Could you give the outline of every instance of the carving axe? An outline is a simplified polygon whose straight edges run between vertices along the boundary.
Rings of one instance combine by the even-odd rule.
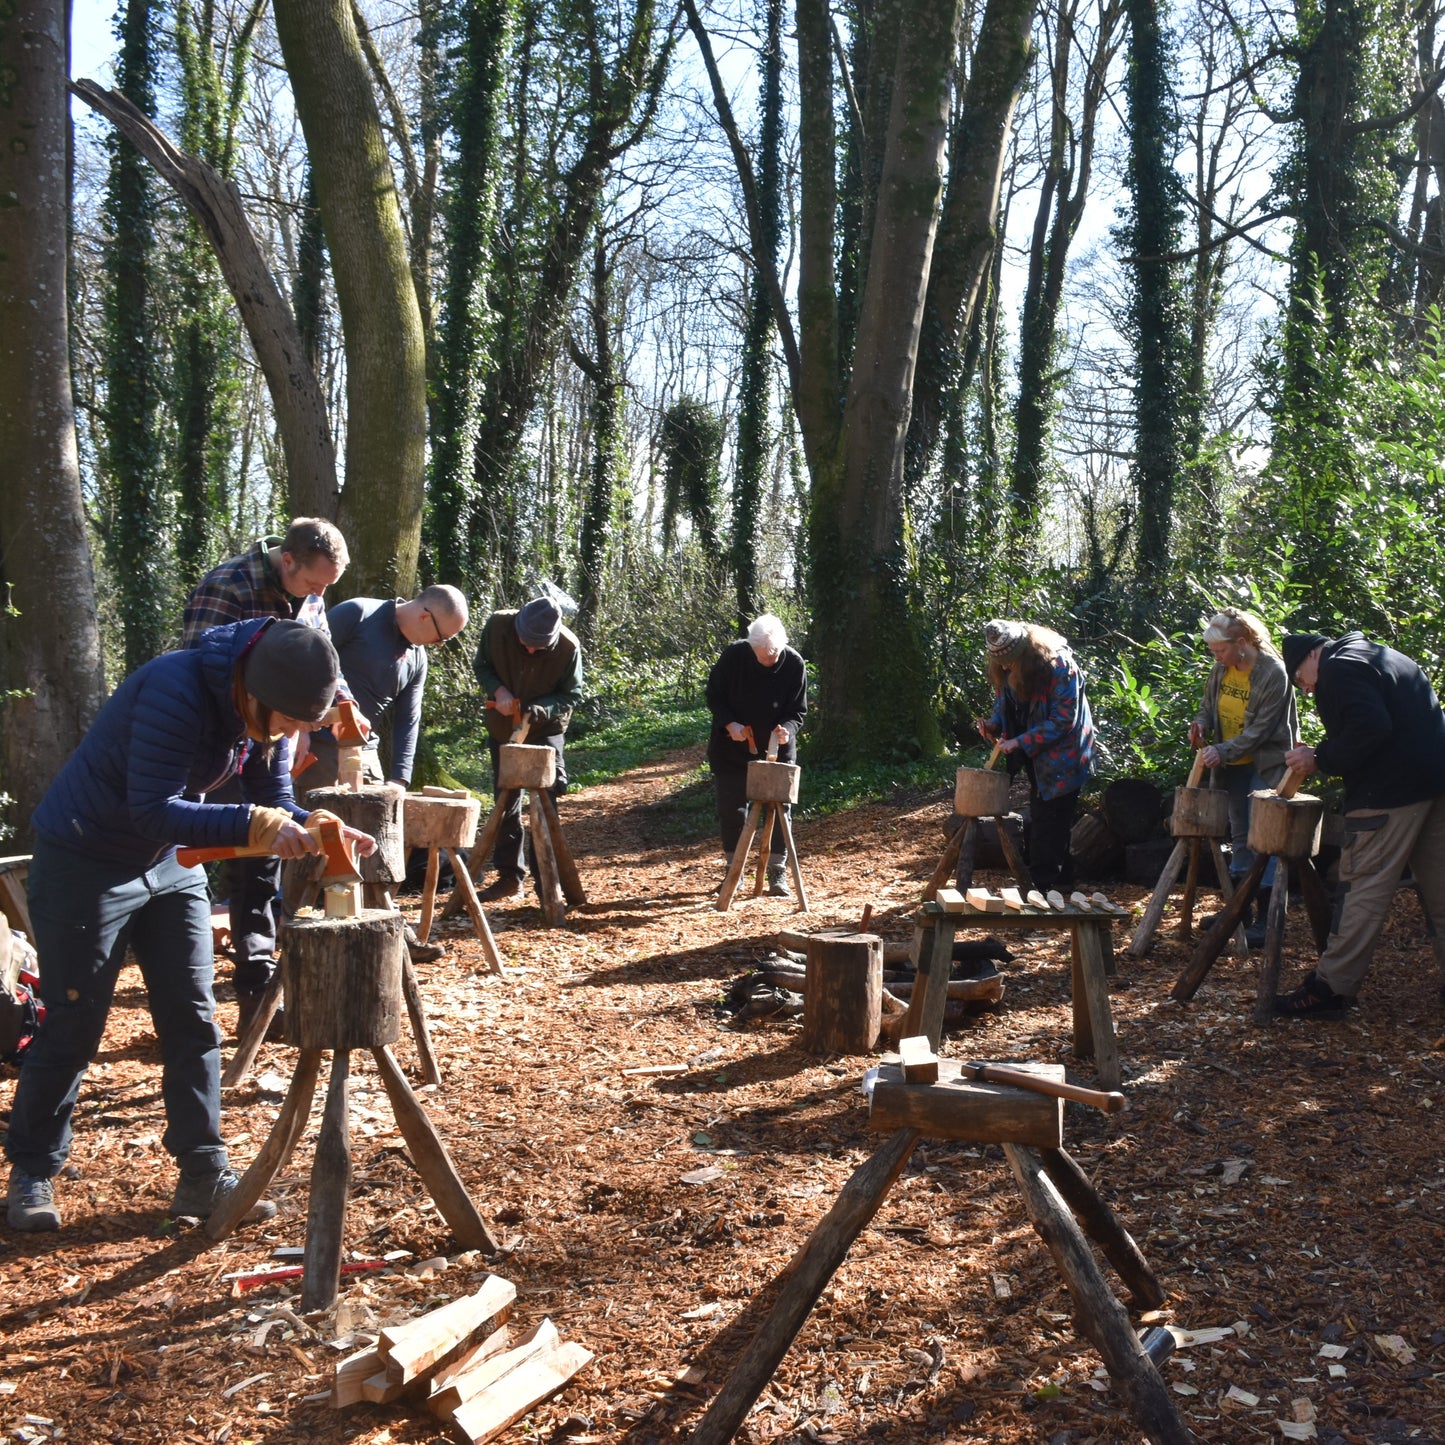
[[[321,818],[306,829],[316,838],[320,851],[326,859],[322,883],[359,881],[360,877],[355,858],[358,839],[364,839],[374,847],[374,841],[367,835],[346,828],[339,819]],[[209,848],[193,847],[177,848],[176,859],[181,866],[186,867],[208,862],[235,858],[273,856],[273,849],[243,846]]]
[[[1104,1092],[1046,1078],[1026,1070],[982,1062],[960,1062],[963,1076],[1002,1084],[1090,1105],[1106,1113],[1118,1112],[1129,1107],[1126,1095],[1116,1091]]]

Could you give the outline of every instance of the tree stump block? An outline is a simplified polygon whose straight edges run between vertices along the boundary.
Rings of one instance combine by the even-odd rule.
[[[480,803],[476,798],[458,799],[433,797],[422,794],[406,794],[403,799],[403,828],[405,847],[410,848],[440,849],[469,848],[474,844],[479,821]]]
[[[814,1055],[856,1055],[870,1052],[876,1044],[881,1026],[882,984],[882,939],[866,933],[830,934],[811,937],[807,949],[801,1048]]]
[[[394,1043],[399,1038],[404,1005],[402,979],[406,955],[402,916],[393,910],[369,909],[352,919],[307,918],[283,927],[281,937],[281,969],[284,992],[287,1042],[304,1050],[377,1048]]]
[[[1305,794],[1283,797],[1272,791],[1260,790],[1251,794],[1250,820],[1248,845],[1257,855],[1271,855],[1291,859],[1309,858],[1318,850],[1324,807],[1322,799]]]
[[[1182,786],[1175,789],[1173,810],[1171,820],[1171,832],[1175,838],[1193,838],[1220,839],[1229,835],[1228,795],[1223,789],[1219,790]]]
[[[501,745],[499,752],[497,785],[499,791],[505,789],[548,789],[556,782],[556,753],[550,746],[509,743]]]
[[[961,817],[968,818],[994,817],[1007,812],[1011,779],[1008,773],[985,769],[961,767],[956,773],[954,812]]]
[[[746,790],[748,801],[769,802],[789,804],[798,802],[801,769],[797,765],[764,760],[750,761],[747,767]]]
[[[356,791],[340,788],[313,789],[307,796],[309,808],[330,811],[348,825],[375,837],[378,849],[369,856],[359,858],[358,865],[363,882],[395,885],[405,879],[405,855],[402,795],[396,790],[375,784]]]

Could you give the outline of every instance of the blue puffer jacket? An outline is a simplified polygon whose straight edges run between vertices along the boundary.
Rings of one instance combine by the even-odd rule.
[[[37,807],[33,820],[37,833],[53,844],[99,859],[149,869],[175,845],[214,847],[246,844],[252,803],[285,808],[301,821],[307,814],[295,804],[289,776],[290,741],[278,743],[267,762],[265,751],[249,742],[231,693],[235,666],[256,634],[275,619],[258,619],[210,629],[192,649],[167,653],[141,666],[120,684]],[[203,795],[239,770],[247,805],[203,804]]]

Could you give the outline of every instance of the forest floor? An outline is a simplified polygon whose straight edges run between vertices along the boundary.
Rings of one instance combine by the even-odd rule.
[[[853,1171],[877,1145],[858,1086],[867,1059],[817,1060],[798,1049],[796,1020],[729,1027],[723,995],[785,929],[856,923],[871,902],[874,930],[901,941],[943,843],[948,796],[909,797],[795,825],[813,912],[767,897],[715,911],[723,863],[715,844],[669,842],[669,809],[707,785],[694,749],[566,798],[561,813],[591,901],[545,931],[534,900],[491,910],[508,976],[489,977],[471,932],[445,925],[448,956],[420,972],[445,1083],[421,1095],[505,1252],[491,1267],[517,1285],[516,1326],[549,1317],[597,1358],[511,1438],[640,1444],[683,1437],[727,1374],[752,1311]],[[1161,1367],[1176,1407],[1202,1443],[1304,1438],[1350,1442],[1445,1441],[1445,1014],[1418,904],[1403,890],[1358,1009],[1342,1021],[1250,1024],[1255,965],[1222,959],[1188,1007],[1167,998],[1186,955],[1169,914],[1151,956],[1130,961],[1123,919],[1112,1000],[1130,1109],[1111,1116],[1069,1105],[1064,1142],[1134,1236],[1170,1296],[1158,1319],[1201,1334]],[[83,1089],[59,1235],[24,1237],[0,1227],[0,1440],[406,1445],[447,1438],[437,1421],[406,1403],[333,1410],[325,1399],[337,1360],[381,1326],[474,1289],[489,1263],[458,1248],[410,1166],[370,1059],[356,1055],[352,1094],[353,1182],[345,1244],[357,1258],[408,1252],[389,1272],[346,1276],[335,1309],[302,1319],[296,1288],[271,1285],[240,1295],[229,1277],[303,1241],[313,1127],[272,1190],[280,1215],[218,1244],[162,1222],[175,1177],[162,1148],[157,1052],[137,973],[125,973],[101,1054]],[[1071,1319],[1068,1295],[997,1148],[925,1141],[824,1294],[739,1437],[746,1441],[1125,1442],[1141,1438]],[[945,1039],[945,1055],[1063,1063],[1077,1082],[1094,1083],[1091,1063],[1072,1056],[1066,945],[1054,934],[1009,934],[1003,1003]],[[271,1043],[244,1084],[225,1096],[224,1124],[236,1163],[246,1165],[274,1122],[294,1052]],[[1308,928],[1291,910],[1285,982],[1308,966]],[[680,1077],[628,1076],[630,1067],[690,1063]],[[414,1077],[415,1057],[406,1031],[397,1054]],[[1110,895],[1137,908],[1143,891],[1118,887]]]

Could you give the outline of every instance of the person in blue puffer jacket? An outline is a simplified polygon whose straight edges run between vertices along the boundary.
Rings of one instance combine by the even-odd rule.
[[[167,653],[138,668],[117,688],[36,809],[28,890],[46,1014],[20,1072],[4,1148],[12,1166],[6,1208],[10,1227],[31,1232],[60,1228],[52,1183],[69,1156],[72,1114],[82,1079],[100,1046],[117,979],[129,948],[141,970],[162,1056],[162,1093],[167,1123],[162,1142],[181,1170],[170,1213],[205,1219],[238,1185],[220,1134],[220,1037],[214,1020],[213,953],[209,902],[203,869],[178,864],[175,846],[261,846],[284,858],[318,850],[290,784],[291,737],[320,723],[332,706],[340,669],[328,637],[299,623],[267,618],[213,628],[195,649]],[[207,803],[204,795],[238,772],[246,801],[235,805]],[[276,1207],[263,1199],[249,1218],[271,1217]]]
[[[979,733],[1006,753],[1011,775],[1022,767],[1030,777],[1031,789],[1027,854],[1035,886],[1044,891],[1069,888],[1073,880],[1070,837],[1081,789],[1091,774],[1095,742],[1093,724],[1082,674],[1064,637],[1046,627],[998,619],[985,625],[988,678],[996,693],[990,718],[975,720]]]

